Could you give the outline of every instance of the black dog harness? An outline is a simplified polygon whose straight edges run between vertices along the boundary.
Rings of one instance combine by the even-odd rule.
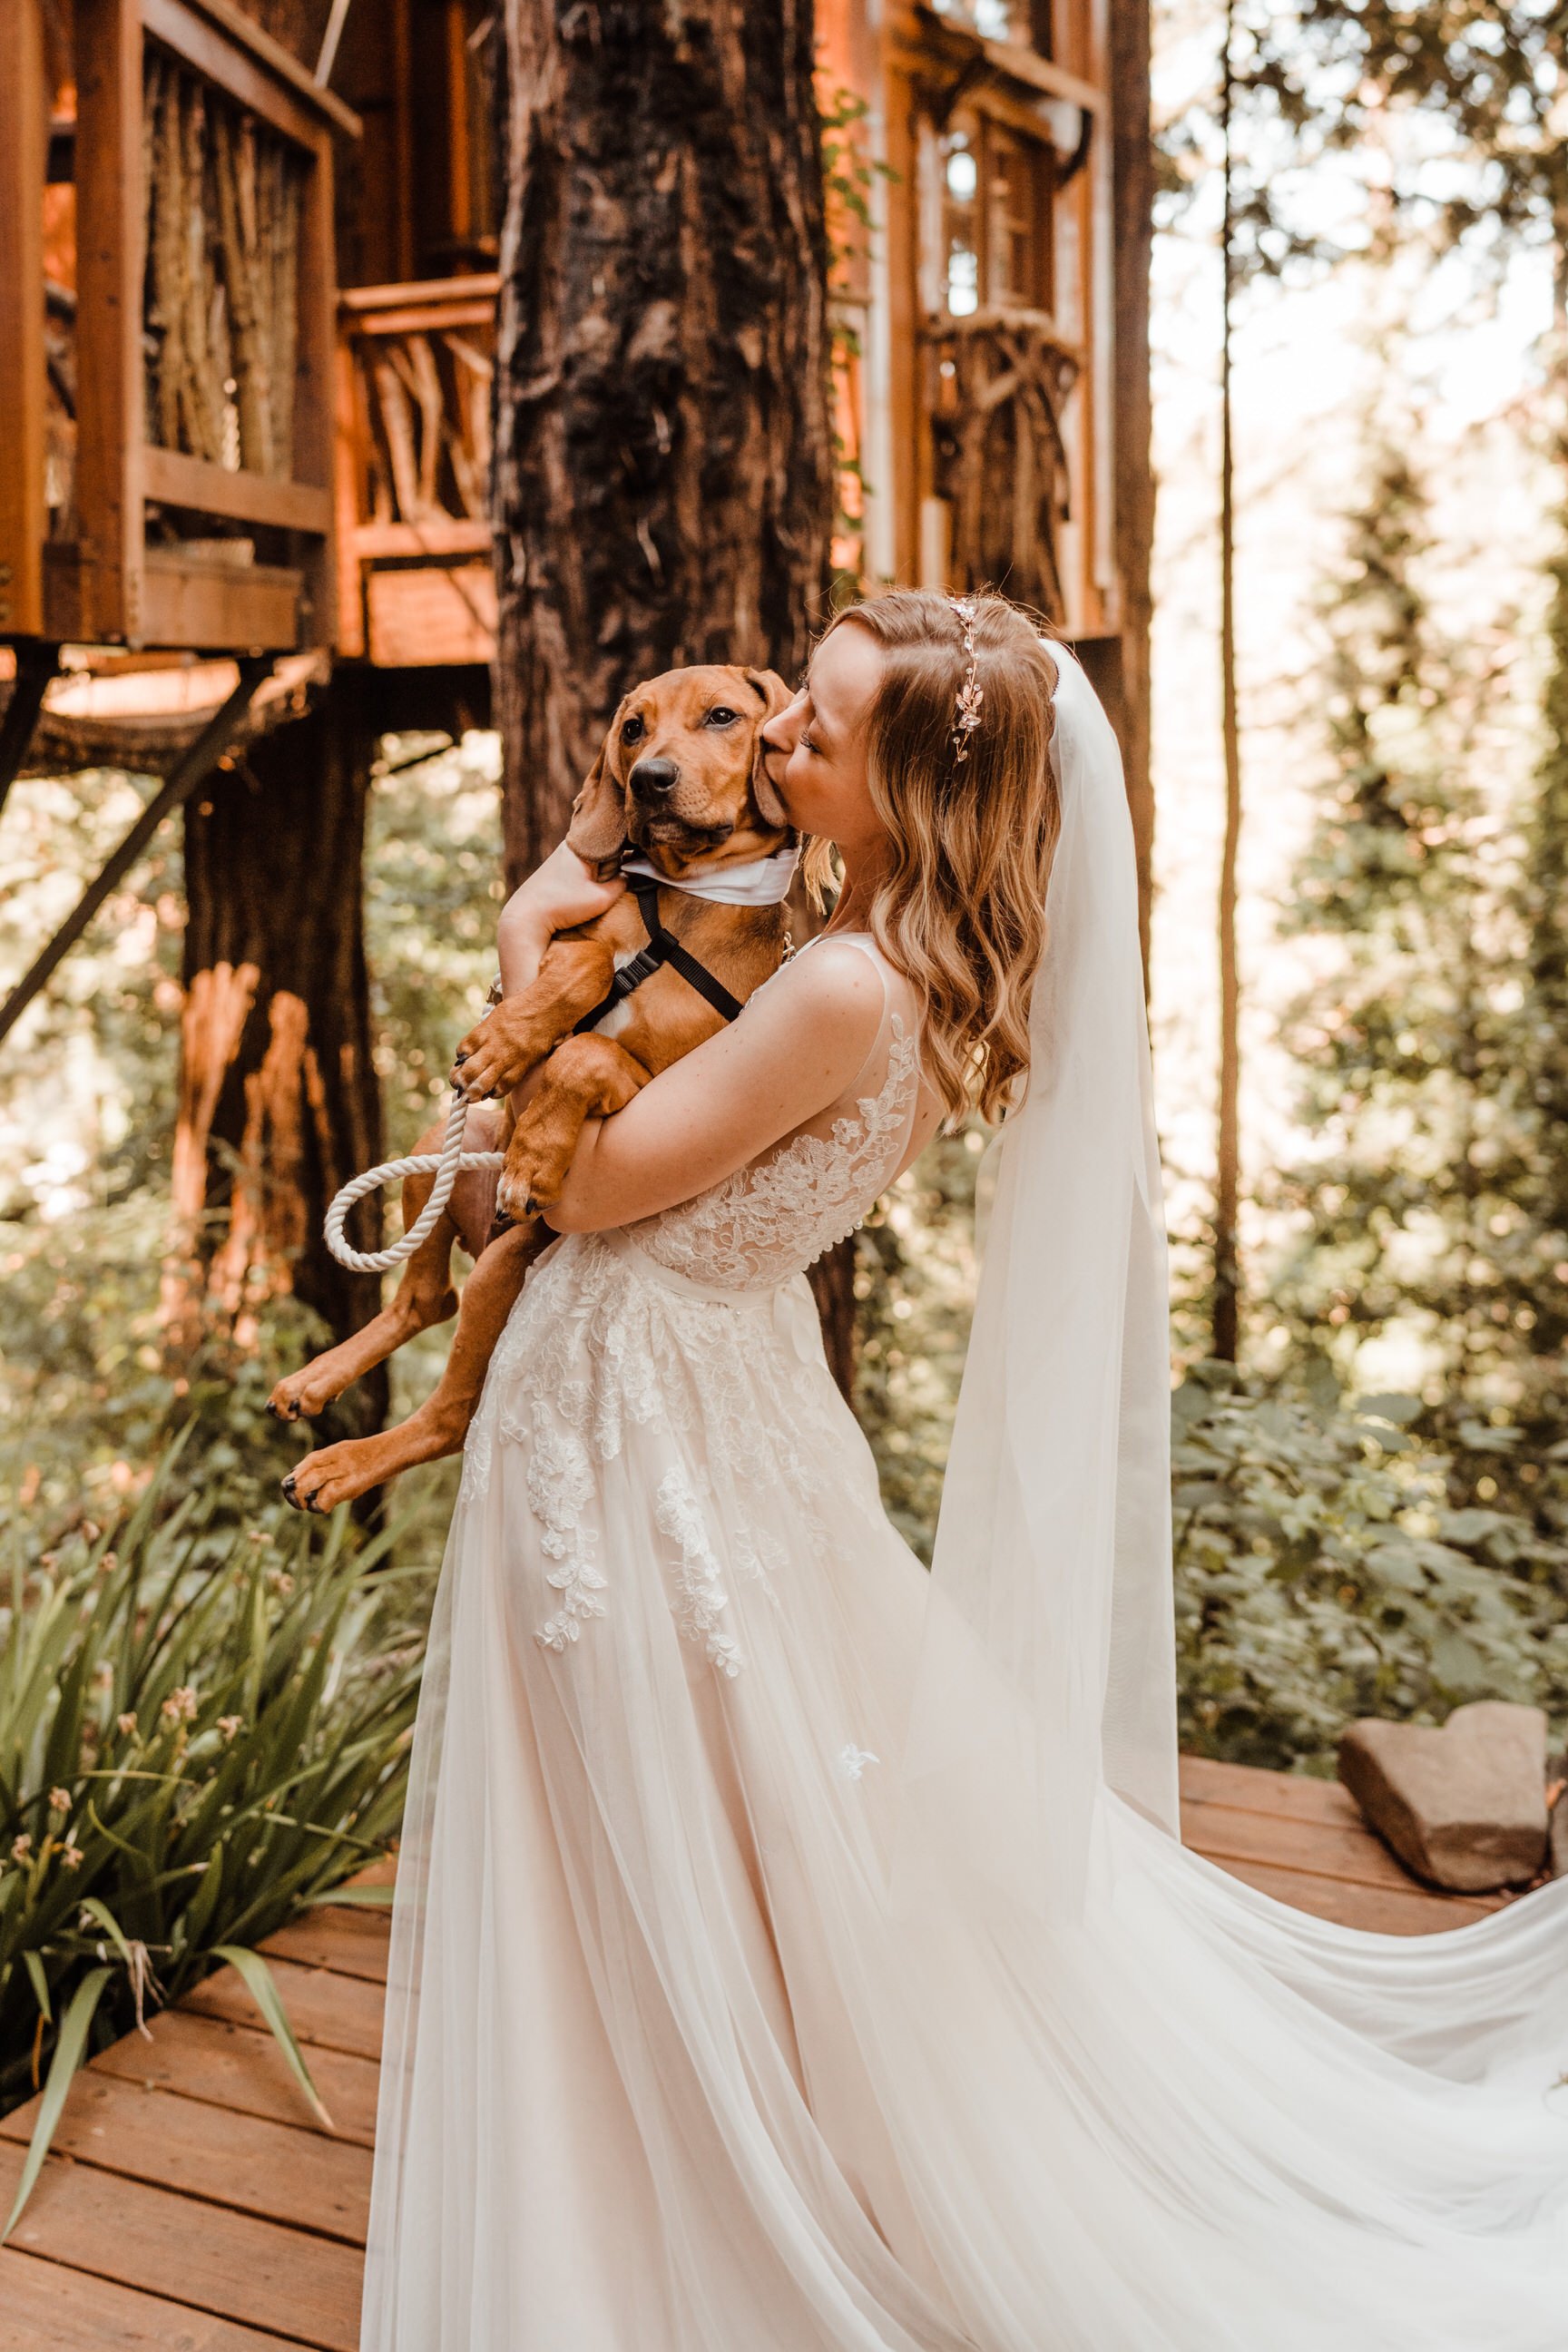
[[[574,1034],[587,1033],[663,965],[668,964],[710,1003],[727,1023],[734,1020],[742,1009],[742,1003],[661,924],[658,909],[658,886],[650,881],[633,877],[629,884],[637,899],[640,917],[648,934],[648,943],[616,971],[607,994],[595,1007],[574,1024]]]

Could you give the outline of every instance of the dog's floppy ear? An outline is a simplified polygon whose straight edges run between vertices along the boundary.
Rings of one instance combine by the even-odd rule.
[[[753,759],[752,780],[752,796],[763,822],[768,826],[784,827],[788,824],[786,814],[768,777],[765,762],[765,749],[759,726]],[[785,709],[794,698],[783,679],[775,672],[747,667],[744,674],[747,684],[763,696],[766,705],[763,724]]]
[[[595,761],[574,803],[566,844],[587,864],[613,870],[617,865],[626,839],[625,788],[618,773],[617,750],[624,701],[617,708]]]

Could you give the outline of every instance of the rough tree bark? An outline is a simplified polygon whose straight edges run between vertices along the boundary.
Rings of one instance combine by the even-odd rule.
[[[620,696],[639,678],[684,663],[727,659],[770,666],[793,681],[824,613],[835,488],[828,396],[827,256],[810,0],[748,10],[735,0],[506,0],[502,142],[507,183],[497,349],[495,478],[500,608],[495,699],[504,753],[507,866],[514,884],[562,838],[572,800]],[[853,1286],[846,1256],[815,1276],[830,1360],[846,1388],[853,1368]]]
[[[796,673],[823,610],[833,504],[832,449],[827,395],[826,250],[810,0],[750,10],[732,0],[507,0],[503,109],[507,189],[497,357],[496,507],[500,599],[496,713],[505,749],[508,873],[516,880],[561,838],[570,803],[617,699],[637,678],[686,662],[742,659]]]
[[[1220,1003],[1212,1350],[1216,1359],[1235,1362],[1239,1350],[1241,1284],[1237,1231],[1240,1181],[1239,1088],[1240,1077],[1237,877],[1242,802],[1235,622],[1235,534],[1232,351],[1235,286],[1235,185],[1232,141],[1234,7],[1227,0],[1224,21],[1221,121],[1223,144],[1220,531],[1221,611],[1220,681],[1225,784],[1225,824],[1218,898]]]
[[[321,1218],[333,1192],[352,1174],[383,1157],[379,1089],[373,1066],[360,878],[374,744],[369,674],[341,671],[310,715],[252,744],[234,768],[220,772],[185,817],[188,913],[180,1118],[175,1139],[174,1210],[194,1241],[204,1213],[226,1207],[230,1214],[200,1278],[242,1328],[257,1295],[289,1286],[342,1338],[377,1310],[380,1281],[342,1270],[321,1242]],[[177,1342],[195,1295],[175,1252],[165,1293],[165,1318]],[[385,1385],[368,1381],[355,1401],[356,1426],[378,1425],[386,1407]],[[369,1216],[353,1237],[374,1247],[374,1206]]]
[[[1154,499],[1149,344],[1150,279],[1152,245],[1153,152],[1151,122],[1151,0],[1111,0],[1110,21],[1113,162],[1114,337],[1116,380],[1114,468],[1116,564],[1121,596],[1117,715],[1138,861],[1140,926],[1147,992],[1150,972],[1154,812],[1151,766],[1151,569]]]

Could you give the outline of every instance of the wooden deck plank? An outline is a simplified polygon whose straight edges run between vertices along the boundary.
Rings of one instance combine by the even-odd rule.
[[[298,2040],[363,2057],[379,2060],[384,1993],[380,1985],[277,1958],[269,1965]],[[186,1995],[182,2005],[195,2013],[255,2025],[260,2013],[235,1969],[224,1967]]]
[[[1379,1889],[1418,1885],[1382,1843],[1364,1827],[1282,1817],[1275,1819],[1201,1800],[1183,1804],[1183,1840],[1218,1860],[1277,1864]]]
[[[8,2246],[0,2247],[0,2352],[297,2352],[294,2341],[250,2329]]]
[[[88,2067],[73,2082],[52,2142],[52,2153],[216,2204],[363,2246],[368,2221],[371,2151],[317,2129],[262,2119]],[[0,2138],[27,2143],[40,2102],[33,2100],[0,2120]]]
[[[358,2248],[226,2209],[68,2158],[47,2159],[9,2243],[49,2261],[321,2352],[357,2352],[363,2258]],[[8,2210],[19,2179],[25,2151],[14,2143],[0,2140],[0,2195]],[[47,2335],[38,2339],[38,2352],[54,2344]]]
[[[250,2027],[179,2008],[159,2012],[149,2021],[150,2040],[135,2032],[123,2036],[93,2062],[98,2070],[131,2082],[142,2082],[243,2115],[256,2116],[279,2123],[314,2127],[315,2118],[273,2034],[259,2021]],[[376,2061],[314,2045],[308,2062],[312,2077],[342,2138],[366,2148],[374,2144],[379,2072]]]
[[[1183,1842],[1267,1893],[1339,1923],[1394,1933],[1437,1932],[1500,1907],[1510,1899],[1503,1894],[1458,1896],[1415,1880],[1369,1827],[1348,1791],[1339,1785],[1184,1756],[1181,1764]]]
[[[1485,1916],[1489,1906],[1475,1898],[1438,1894],[1413,1885],[1381,1889],[1287,1868],[1232,1861],[1218,1865],[1248,1885],[1289,1905],[1331,1921],[1368,1931],[1403,1935],[1439,1932]]]
[[[1308,1776],[1184,1755],[1179,1760],[1182,1799],[1201,1799],[1262,1812],[1268,1816],[1365,1825],[1352,1798],[1340,1783]]]
[[[274,1956],[384,1984],[387,1972],[391,1917],[384,1911],[343,1906],[312,1907],[267,1938],[259,1948],[270,1958]]]

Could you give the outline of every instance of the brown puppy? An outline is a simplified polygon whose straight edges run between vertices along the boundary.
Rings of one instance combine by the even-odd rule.
[[[722,1026],[722,1014],[670,965],[660,966],[595,1029],[574,1035],[574,1024],[605,999],[615,973],[647,940],[635,896],[628,891],[603,916],[552,939],[533,984],[499,1004],[460,1044],[458,1065],[471,1097],[508,1094],[534,1080],[517,1102],[469,1114],[467,1150],[507,1149],[495,1202],[510,1228],[493,1232],[488,1180],[479,1171],[459,1178],[443,1218],[408,1263],[393,1301],[368,1326],[276,1387],[268,1407],[280,1419],[310,1418],[410,1336],[450,1316],[458,1304],[449,1274],[454,1242],[475,1257],[446,1372],[432,1397],[404,1424],[374,1437],[346,1442],[311,1453],[282,1484],[296,1507],[325,1512],[407,1467],[461,1449],[491,1354],[531,1261],[552,1237],[538,1213],[558,1197],[585,1119],[620,1109],[649,1078]],[[760,729],[790,698],[775,673],[703,665],[666,674],[635,689],[621,702],[575,803],[567,842],[605,877],[617,871],[628,839],[664,876],[751,862],[784,846],[789,829],[764,769]],[[779,965],[786,940],[784,906],[733,906],[665,888],[658,900],[660,923],[741,1003]],[[402,1193],[405,1231],[429,1197],[433,1176],[408,1178]],[[444,1120],[416,1149],[439,1150]]]

